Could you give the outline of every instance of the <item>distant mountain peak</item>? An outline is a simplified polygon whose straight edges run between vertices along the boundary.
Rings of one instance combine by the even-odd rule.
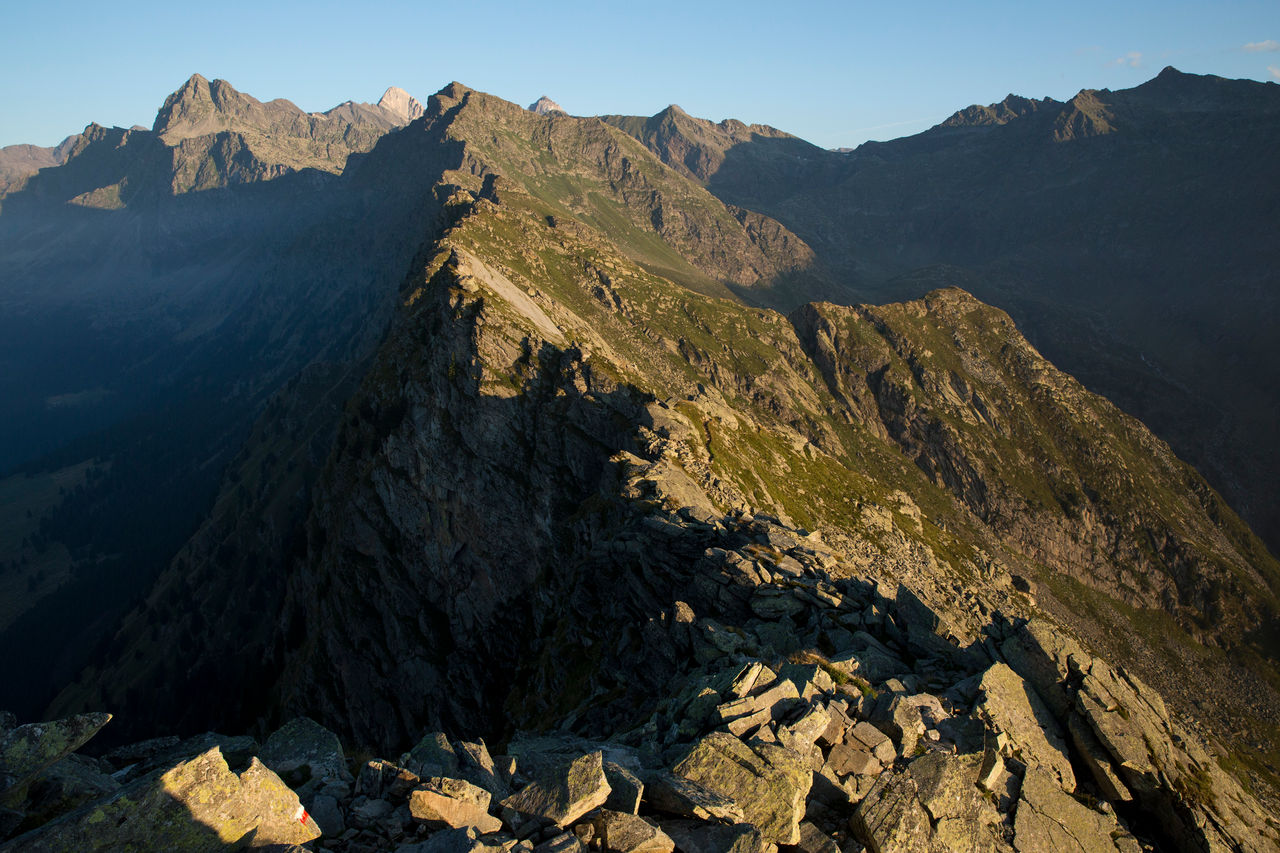
[[[406,123],[415,120],[424,114],[425,108],[419,101],[404,90],[398,87],[393,86],[386,89],[377,105],[402,118]]]
[[[985,106],[974,105],[958,111],[942,123],[941,127],[967,127],[1003,125],[1022,117],[1049,107],[1062,107],[1061,103],[1047,97],[1040,100],[1031,99],[1009,93],[1001,102]]]
[[[225,80],[217,79],[210,81],[199,74],[193,74],[180,88],[167,97],[151,129],[169,142],[185,137],[199,135],[224,128],[228,121],[225,117],[250,104],[258,104],[257,100],[239,92]]]
[[[567,112],[557,103],[544,94],[526,109],[539,115],[545,115],[554,113],[558,113],[567,115]]]

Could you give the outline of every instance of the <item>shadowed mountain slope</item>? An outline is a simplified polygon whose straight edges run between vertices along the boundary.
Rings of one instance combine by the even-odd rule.
[[[0,222],[0,356],[1,466],[11,501],[0,561],[0,590],[13,605],[2,616],[0,643],[20,676],[7,683],[3,703],[32,714],[83,662],[207,514],[221,476],[266,400],[308,364],[337,375],[371,351],[381,335],[398,284],[418,248],[418,233],[436,214],[430,191],[402,174],[391,187],[380,175],[362,171],[353,153],[367,149],[398,122],[381,108],[348,104],[326,116],[308,116],[286,102],[260,103],[221,82],[196,77],[166,101],[154,131],[91,128],[69,141],[65,164],[34,174],[4,198]],[[47,482],[56,482],[57,501],[36,500]],[[217,153],[224,141],[245,156],[227,159]]]

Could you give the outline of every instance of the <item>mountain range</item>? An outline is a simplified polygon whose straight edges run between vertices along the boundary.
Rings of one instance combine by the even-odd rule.
[[[547,729],[673,752],[704,743],[674,698],[720,665],[843,662],[871,695],[954,697],[953,717],[1012,733],[968,688],[1011,666],[1076,736],[1061,761],[1118,768],[1077,792],[1116,806],[1109,836],[1172,849],[1264,849],[1280,835],[1264,816],[1280,774],[1280,565],[1275,558],[1275,370],[1275,162],[1280,87],[1166,71],[1136,89],[966,108],[922,135],[838,154],[765,126],[695,119],[674,106],[652,117],[571,118],[545,98],[527,110],[454,82],[421,104],[400,90],[315,115],[194,76],[164,103],[151,130],[91,127],[54,149],[4,149],[0,211],[5,437],[0,643],[14,666],[0,703],[41,719],[106,708],[118,716],[105,742],[214,729],[265,730],[303,713],[374,753],[399,754],[429,729],[503,742]],[[890,701],[860,711],[895,737],[901,775],[919,760]],[[999,843],[1037,850],[1021,828],[1017,795],[996,810]],[[1048,631],[1080,651],[1031,665],[1015,649]],[[1107,658],[1132,692],[1094,712]],[[1017,743],[1005,753],[1030,791],[1033,748]],[[974,741],[941,727],[933,732],[963,755]],[[861,844],[895,846],[853,817]],[[1125,738],[1147,738],[1145,758],[1125,753]],[[871,808],[863,790],[835,810]]]

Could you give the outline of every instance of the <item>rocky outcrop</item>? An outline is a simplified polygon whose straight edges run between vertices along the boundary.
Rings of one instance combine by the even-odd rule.
[[[298,801],[297,795],[255,758],[241,774],[230,771],[218,748],[167,770],[138,780],[104,800],[92,803],[28,833],[3,846],[7,850],[52,851],[170,849],[209,851],[308,842],[320,834]]]
[[[820,598],[801,582],[788,587],[806,606],[762,617],[714,580],[738,607],[716,612],[692,595],[737,641],[675,621],[663,629],[686,666],[662,670],[661,686],[649,681],[644,701],[624,692],[592,691],[576,706],[551,721],[546,734],[521,734],[494,756],[483,743],[429,731],[397,759],[372,759],[355,768],[335,736],[309,719],[292,720],[253,750],[284,773],[303,800],[255,756],[239,774],[230,771],[218,748],[140,776],[37,828],[8,843],[14,849],[114,848],[156,843],[202,849],[306,841],[322,834],[330,850],[576,850],[587,846],[608,851],[736,850],[763,853],[783,844],[803,851],[986,851],[1004,853],[1161,849],[1265,851],[1280,843],[1280,828],[1269,822],[1260,806],[1217,766],[1197,737],[1175,722],[1157,693],[1044,621],[991,622],[984,643],[968,653],[935,634],[936,644],[912,644],[898,625],[924,605],[844,578]],[[679,536],[713,537],[731,530],[792,547],[770,558],[770,566],[794,560],[793,583],[820,574],[824,552],[778,521],[721,522]],[[899,660],[896,672],[870,679],[832,664],[858,660],[852,649],[872,647]],[[112,751],[125,762],[182,747],[154,741]],[[652,633],[647,642],[656,655],[664,644]]]

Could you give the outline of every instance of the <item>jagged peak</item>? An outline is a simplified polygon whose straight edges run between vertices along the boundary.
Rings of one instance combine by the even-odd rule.
[[[407,122],[411,122],[424,114],[425,108],[420,102],[406,91],[398,87],[392,86],[386,89],[376,105],[387,110]]]
[[[1010,93],[999,102],[984,106],[975,104],[958,111],[938,126],[945,127],[969,127],[1005,125],[1015,120],[1050,107],[1059,107],[1062,103],[1047,97],[1037,100]]]
[[[544,94],[536,101],[528,106],[527,110],[540,115],[545,115],[554,113],[558,113],[567,115],[567,111],[562,108],[559,104]]]
[[[210,122],[221,123],[217,116],[225,116],[249,105],[261,103],[255,99],[240,92],[226,80],[216,78],[211,81],[199,74],[193,74],[181,87],[167,97],[152,126],[153,131],[165,137],[166,141],[207,132]]]

